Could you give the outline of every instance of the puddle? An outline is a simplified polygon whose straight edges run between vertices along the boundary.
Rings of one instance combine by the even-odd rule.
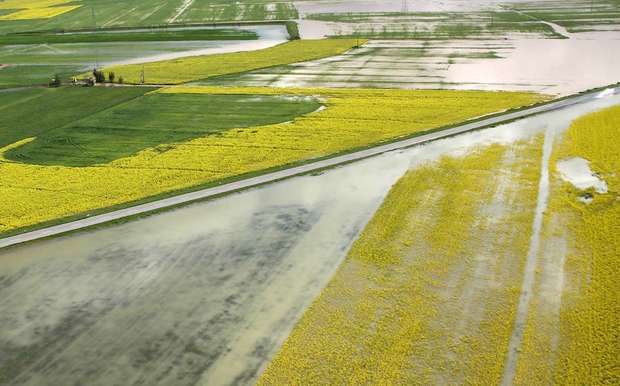
[[[598,193],[601,194],[607,193],[608,189],[606,182],[597,176],[590,168],[588,160],[578,157],[557,161],[556,167],[559,172],[562,179],[570,183],[577,188],[581,190],[586,190],[592,188]]]

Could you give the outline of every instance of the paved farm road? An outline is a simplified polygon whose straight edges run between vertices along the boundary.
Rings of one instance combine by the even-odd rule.
[[[218,186],[176,196],[99,215],[63,224],[29,232],[6,238],[0,240],[0,248],[35,240],[97,225],[145,213],[220,195],[260,185],[342,164],[417,145],[462,133],[545,112],[561,109],[575,104],[584,103],[595,99],[620,93],[620,87],[576,96],[539,106],[490,118],[448,129],[364,150],[279,171]]]

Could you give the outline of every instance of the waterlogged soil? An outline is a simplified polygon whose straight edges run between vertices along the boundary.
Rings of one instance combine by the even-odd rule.
[[[288,34],[284,25],[261,25],[259,26],[245,26],[241,29],[255,32],[258,36],[258,40],[220,41],[185,41],[153,42],[75,43],[53,44],[9,45],[0,47],[0,62],[21,65],[68,65],[90,67],[149,62],[193,56],[255,50],[267,48],[287,41]],[[170,28],[169,31],[180,31],[190,29],[210,29],[214,27],[204,26],[205,27]],[[221,27],[225,28],[238,28],[236,27]]]
[[[302,312],[325,285],[357,236],[391,187],[406,170],[447,155],[466,155],[473,147],[495,143],[507,144],[539,134],[549,127],[565,128],[577,116],[620,102],[618,95],[489,129],[466,134],[336,168],[317,175],[300,177],[127,223],[0,251],[0,383],[15,385],[57,384],[62,385],[159,385],[240,385],[252,383],[293,327]]]
[[[267,69],[211,80],[209,84],[285,87],[364,87],[418,89],[463,89],[529,91],[562,95],[572,94],[586,89],[603,86],[620,80],[620,36],[616,33],[602,33],[580,34],[578,38],[564,39],[465,40],[433,41],[406,41],[372,40],[359,49],[354,49],[342,55],[316,61]]]

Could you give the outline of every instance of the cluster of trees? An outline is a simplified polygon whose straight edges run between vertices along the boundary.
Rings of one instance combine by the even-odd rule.
[[[106,81],[106,76],[104,72],[100,70],[93,70],[93,75],[97,83],[105,83]],[[114,83],[116,79],[116,74],[113,72],[109,72],[107,75],[107,82],[112,83]],[[122,84],[125,81],[121,75],[118,79],[118,83]]]
[[[124,84],[124,80],[122,76],[117,78],[115,72],[109,72],[106,78],[106,74],[102,71],[94,69],[92,73],[96,83],[113,83],[116,81],[120,84]],[[60,74],[55,74],[51,79],[49,83],[49,87],[60,87],[62,84],[62,79]],[[77,84],[77,78],[73,76],[73,84]],[[92,77],[89,82],[93,86]]]

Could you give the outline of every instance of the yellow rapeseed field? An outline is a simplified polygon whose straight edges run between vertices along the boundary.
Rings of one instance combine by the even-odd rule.
[[[580,157],[589,160],[591,169],[607,182],[608,193],[600,194],[591,190],[584,192],[562,180],[557,171],[553,173],[549,209],[546,214],[543,243],[537,275],[537,281],[517,372],[517,384],[600,385],[620,385],[620,285],[618,281],[620,266],[620,161],[620,105],[579,118],[575,121],[555,149],[552,158],[552,166],[559,160],[574,157]],[[589,204],[578,201],[579,197],[587,193],[592,194],[593,201]]]
[[[316,95],[324,100],[327,109],[299,117],[292,122],[258,127],[235,129],[182,143],[165,144],[113,162],[86,167],[46,166],[19,163],[0,158],[0,232],[6,232],[14,229],[146,198],[163,193],[215,182],[222,179],[323,156],[425,130],[459,122],[477,116],[538,101],[542,96],[526,93],[463,91],[425,91],[333,89],[248,89],[208,88],[192,89],[170,88],[160,92],[242,93],[249,94],[293,94]],[[10,148],[21,145],[17,143],[0,150],[0,156]]]
[[[17,11],[4,15],[0,16],[0,20],[18,20],[41,19],[51,18],[81,7],[81,5],[77,5],[59,6],[63,4],[75,2],[71,0],[8,0],[0,2],[0,9],[12,9]]]
[[[155,84],[177,84],[221,75],[238,73],[262,68],[318,59],[338,55],[347,51],[356,45],[365,42],[352,39],[321,39],[319,40],[297,40],[260,50],[190,57],[142,64],[116,66],[104,69],[105,72],[113,72],[129,83],[138,83],[141,79],[141,74],[144,69],[144,79],[146,83]]]
[[[508,146],[495,145],[478,150],[463,158],[446,158],[408,172],[392,189],[381,207],[354,244],[345,261],[329,284],[308,310],[259,380],[258,385],[358,385],[362,384],[395,385],[467,384],[493,385],[500,381],[520,290],[522,270],[530,239],[541,159],[542,137]]]
[[[50,7],[61,5],[73,1],[67,0],[5,0],[0,2],[0,9],[32,9]]]
[[[42,8],[26,9],[22,10],[12,13],[6,15],[0,16],[0,20],[19,20],[42,19],[51,18],[73,10],[81,7],[81,5],[77,5],[73,6],[66,6],[52,7]]]

